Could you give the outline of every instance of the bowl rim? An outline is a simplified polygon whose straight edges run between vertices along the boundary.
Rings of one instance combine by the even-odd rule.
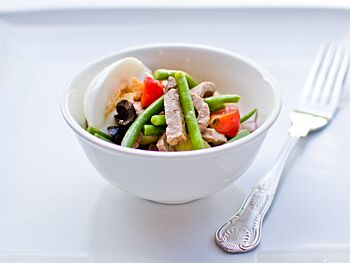
[[[269,129],[277,119],[281,110],[282,102],[282,98],[276,81],[270,73],[264,68],[252,60],[237,53],[221,48],[200,44],[178,43],[158,43],[156,44],[141,45],[129,48],[123,49],[117,52],[113,52],[94,60],[81,69],[77,75],[68,83],[61,96],[60,103],[61,112],[65,120],[74,132],[86,141],[98,147],[114,153],[120,153],[137,156],[148,157],[177,158],[186,157],[195,157],[214,154],[228,150],[248,143],[259,137]],[[92,135],[79,125],[74,119],[69,109],[68,99],[77,81],[88,71],[100,63],[115,56],[119,56],[124,53],[155,48],[183,48],[204,50],[218,53],[238,59],[252,67],[259,72],[264,80],[269,83],[273,93],[273,105],[271,113],[261,126],[252,133],[241,139],[234,142],[216,147],[198,150],[173,152],[162,152],[142,150],[120,146],[100,139]]]

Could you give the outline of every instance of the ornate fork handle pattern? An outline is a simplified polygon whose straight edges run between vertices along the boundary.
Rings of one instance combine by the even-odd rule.
[[[222,249],[228,252],[235,253],[245,252],[254,249],[259,243],[261,236],[261,227],[263,218],[271,203],[272,199],[272,195],[262,188],[258,187],[253,189],[253,190],[235,216],[222,226],[216,233],[216,242]]]
[[[279,182],[283,168],[288,157],[300,137],[292,137],[290,136],[283,150],[272,169],[259,181],[257,185],[252,191],[239,210],[231,219],[218,229],[216,233],[216,242],[224,251],[232,253],[240,253],[249,251],[255,248],[259,244],[261,237],[261,232],[263,219],[271,204]]]
[[[279,183],[284,166],[289,156],[299,139],[299,138],[307,136],[309,132],[317,130],[325,126],[329,121],[325,118],[299,112],[294,112],[291,117],[292,125],[289,130],[289,137],[279,156],[271,170],[260,179],[237,213],[216,232],[216,242],[224,251],[232,253],[238,253],[247,252],[255,248],[259,243],[261,238],[262,224],[264,217],[272,203]]]
[[[323,43],[320,48],[305,84],[301,100],[297,109],[292,112],[291,117],[292,125],[288,130],[290,135],[285,146],[271,170],[261,178],[257,185],[253,190],[234,217],[222,226],[216,233],[216,242],[223,250],[232,253],[240,253],[249,251],[253,249],[259,244],[261,237],[262,222],[272,202],[279,183],[282,172],[288,157],[300,137],[305,137],[310,132],[318,130],[326,126],[333,116],[336,110],[340,98],[344,80],[350,64],[350,50],[335,43]]]

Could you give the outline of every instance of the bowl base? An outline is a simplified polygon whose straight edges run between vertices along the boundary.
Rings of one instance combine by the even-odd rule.
[[[176,201],[159,201],[147,199],[142,198],[143,200],[154,203],[158,204],[173,205],[178,205],[191,203],[196,201],[202,198],[190,199],[191,200]]]

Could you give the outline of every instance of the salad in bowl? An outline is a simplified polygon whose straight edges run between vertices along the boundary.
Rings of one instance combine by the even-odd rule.
[[[134,57],[127,57],[118,60],[104,68],[91,82],[84,96],[84,112],[87,124],[87,131],[100,139],[125,147],[145,150],[167,152],[197,150],[214,147],[233,142],[248,135],[257,129],[257,109],[253,108],[242,116],[236,103],[240,102],[240,96],[236,94],[221,94],[214,83],[209,80],[198,82],[192,78],[190,73],[175,69],[158,69],[153,72],[141,61]]]
[[[268,72],[253,61],[233,52],[212,47],[189,44],[154,44],[147,46],[130,48],[107,55],[89,64],[76,75],[66,89],[61,99],[61,107],[64,119],[75,134],[89,161],[106,180],[123,191],[142,198],[163,203],[183,203],[210,195],[230,185],[246,171],[255,158],[268,132],[279,115],[281,104],[281,96],[276,82]]]

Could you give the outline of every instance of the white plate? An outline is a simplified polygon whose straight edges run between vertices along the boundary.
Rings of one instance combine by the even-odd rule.
[[[349,192],[350,178],[348,169],[350,141],[349,108],[349,91],[345,92],[341,110],[327,129],[300,143],[289,163],[279,195],[265,222],[262,245],[252,253],[243,255],[227,255],[217,248],[214,242],[214,231],[234,213],[260,174],[272,164],[285,138],[289,123],[288,114],[296,102],[317,49],[322,39],[348,40],[350,33],[350,11],[330,9],[257,9],[184,10],[178,9],[88,10],[9,13],[0,15],[4,22],[0,26],[0,116],[1,122],[0,151],[0,262],[52,263],[57,262],[272,262],[350,262],[350,226]],[[236,185],[211,197],[184,205],[161,205],[134,198],[112,187],[101,178],[89,163],[60,115],[58,98],[66,84],[86,63],[112,51],[140,44],[175,41],[207,44],[235,51],[254,59],[271,71],[280,83],[284,98],[283,110],[253,165]]]

